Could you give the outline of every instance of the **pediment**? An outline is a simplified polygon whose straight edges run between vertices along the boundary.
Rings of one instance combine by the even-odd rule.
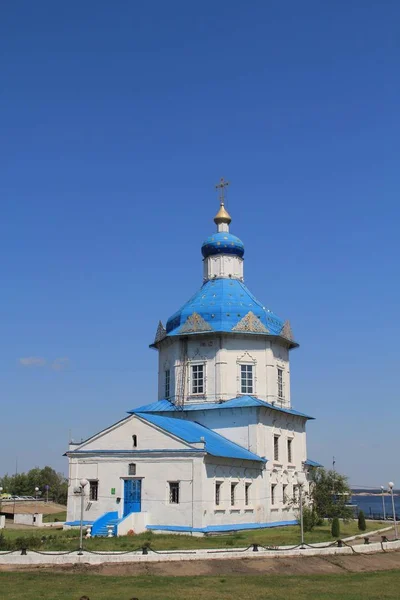
[[[180,329],[180,333],[193,333],[202,332],[213,331],[213,329],[209,323],[207,323],[201,315],[195,312],[189,315],[187,319]]]
[[[269,331],[255,314],[251,310],[232,328],[232,331],[240,332],[263,333],[269,333]]]

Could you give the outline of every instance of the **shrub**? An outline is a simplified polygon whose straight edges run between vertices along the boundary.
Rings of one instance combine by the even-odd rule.
[[[361,509],[358,515],[358,529],[361,531],[365,531],[367,527],[366,525],[365,516],[364,512]]]
[[[339,538],[340,534],[340,523],[338,517],[334,517],[332,520],[331,532],[332,536],[332,537]]]
[[[315,510],[307,506],[303,506],[303,526],[304,532],[308,532],[312,531],[314,527],[318,524],[319,519],[317,514],[316,514]]]

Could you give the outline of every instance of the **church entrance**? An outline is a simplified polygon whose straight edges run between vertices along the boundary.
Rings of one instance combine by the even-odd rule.
[[[142,479],[128,479],[124,481],[124,510],[123,515],[124,517],[133,512],[141,512],[141,489]]]

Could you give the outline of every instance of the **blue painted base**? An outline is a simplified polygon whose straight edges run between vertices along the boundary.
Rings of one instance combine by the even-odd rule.
[[[66,525],[72,527],[80,527],[81,522],[79,521],[81,520],[77,520],[75,521],[70,521],[63,523]],[[91,521],[85,520],[83,521],[82,522],[83,526],[87,526],[92,525],[94,521]]]
[[[188,526],[162,525],[148,525],[147,530],[160,531],[182,532],[193,533],[208,533],[227,532],[245,530],[250,530],[295,525],[299,524],[297,520],[293,520],[291,521],[286,521],[263,523],[254,523],[230,524],[209,526],[202,528],[195,528]]]

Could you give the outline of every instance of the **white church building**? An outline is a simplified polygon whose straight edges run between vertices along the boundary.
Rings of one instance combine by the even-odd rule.
[[[289,354],[298,345],[294,339],[289,321],[279,318],[254,297],[244,283],[244,244],[228,230],[232,220],[224,205],[224,184],[222,180],[219,212],[214,219],[218,230],[205,240],[201,248],[203,259],[203,282],[199,290],[163,325],[160,321],[152,347],[158,350],[158,401],[129,410],[126,417],[81,443],[71,443],[67,453],[69,464],[69,484],[67,525],[77,525],[80,521],[81,508],[80,481],[85,478],[88,482],[84,490],[84,523],[92,525],[92,535],[105,535],[111,530],[116,535],[148,530],[202,534],[296,523],[292,501],[301,483],[307,492],[309,470],[319,465],[307,457],[306,424],[311,417],[292,409]]]

